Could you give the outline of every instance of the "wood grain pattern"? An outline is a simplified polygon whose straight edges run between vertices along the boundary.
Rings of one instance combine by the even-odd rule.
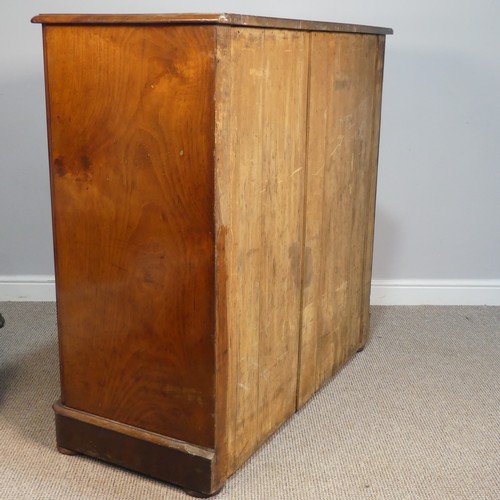
[[[383,74],[385,46],[385,36],[378,36],[377,52],[376,59],[376,66],[373,84],[372,129],[372,133],[369,144],[370,149],[369,153],[368,166],[370,170],[369,177],[367,181],[368,213],[366,217],[365,224],[366,231],[363,263],[362,292],[362,306],[361,304],[362,316],[360,334],[359,348],[363,348],[368,340],[370,325],[370,300],[372,273],[375,216],[376,195],[377,181],[381,114]]]
[[[373,227],[373,200],[375,186],[374,143],[378,143],[378,130],[376,126],[380,111],[379,82],[380,78],[378,37],[369,35],[351,36],[340,34],[334,37],[313,32],[311,42],[311,68],[305,242],[305,259],[298,401],[298,407],[302,406],[312,395],[359,347],[362,322],[369,304],[366,285],[370,273],[366,261],[371,258]]]
[[[219,14],[207,15],[39,15],[33,22],[43,22],[62,391],[62,404],[55,404],[58,445],[62,451],[85,453],[208,495],[220,490],[226,479],[299,407],[366,342],[369,328],[369,307],[384,43],[385,28]]]
[[[219,28],[216,109],[216,224],[219,235],[222,230],[226,239],[224,259],[228,270],[226,288],[226,305],[229,359],[227,420],[228,471],[233,472],[295,409],[299,322],[303,179],[307,85],[308,36],[298,32],[255,29]]]
[[[45,26],[50,146],[59,331],[62,366],[62,398],[64,405],[201,446],[214,447],[214,251],[213,194],[214,62],[215,36],[214,27],[98,27]]]
[[[225,13],[203,14],[195,14],[178,13],[174,14],[40,14],[32,19],[33,23],[56,24],[133,24],[137,25],[144,24],[214,24],[247,27],[261,27],[278,29],[356,33],[391,34],[393,29],[386,28],[353,24],[318,21],[299,20]]]

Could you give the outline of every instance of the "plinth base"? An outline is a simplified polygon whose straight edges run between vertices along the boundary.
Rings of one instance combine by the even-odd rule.
[[[213,450],[177,440],[104,418],[69,408],[59,402],[55,403],[57,445],[59,452],[67,454],[83,454],[177,485],[194,495],[211,496],[219,492],[223,485],[219,483],[215,484],[214,472],[215,454]]]

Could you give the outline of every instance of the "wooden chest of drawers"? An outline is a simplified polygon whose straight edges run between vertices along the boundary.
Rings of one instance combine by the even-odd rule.
[[[40,15],[33,22],[43,23],[61,372],[61,401],[55,404],[58,447],[63,452],[88,454],[206,495],[216,492],[247,458],[366,342],[369,326],[369,304],[384,42],[389,29],[230,15]]]

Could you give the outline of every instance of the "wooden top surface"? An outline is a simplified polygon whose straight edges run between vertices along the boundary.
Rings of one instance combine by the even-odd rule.
[[[310,31],[319,31],[353,33],[374,34],[392,34],[393,30],[389,28],[340,23],[299,20],[264,17],[235,14],[40,14],[32,19],[33,23],[52,24],[137,24],[214,24],[282,29]]]

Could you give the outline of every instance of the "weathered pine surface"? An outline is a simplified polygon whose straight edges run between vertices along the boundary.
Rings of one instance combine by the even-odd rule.
[[[217,190],[216,223],[218,234],[225,234],[225,251],[216,256],[227,265],[226,297],[218,295],[217,300],[226,302],[228,341],[227,442],[231,470],[239,466],[272,431],[295,411],[300,322],[302,238],[307,98],[309,39],[300,32],[279,30],[219,28],[216,108],[216,170]]]
[[[309,128],[307,150],[307,164],[305,205],[304,270],[298,400],[301,407],[320,386],[364,344],[370,292],[375,189],[378,143],[378,115],[380,106],[381,66],[382,55],[377,37],[367,35],[351,36],[340,34],[334,37],[321,33],[312,33],[311,38]]]
[[[43,23],[61,369],[61,402],[55,406],[58,446],[62,451],[88,454],[205,494],[214,493],[282,423],[298,409],[366,342],[369,326],[369,304],[384,42],[389,29],[226,15],[117,16],[45,15],[34,20]]]

